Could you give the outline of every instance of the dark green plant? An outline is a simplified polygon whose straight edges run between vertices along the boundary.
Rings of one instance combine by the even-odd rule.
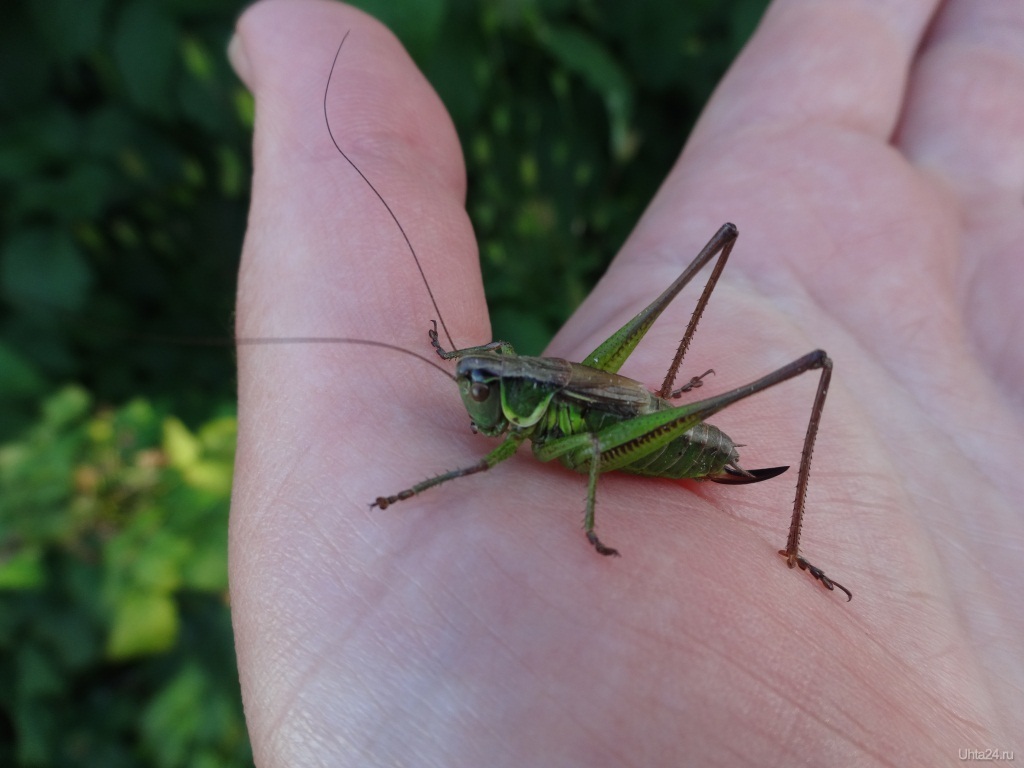
[[[6,363],[0,382],[0,430],[23,427],[28,402],[60,382],[76,380],[109,401],[120,401],[141,392],[174,401],[176,411],[198,418],[208,411],[211,391],[221,400],[228,400],[233,378],[231,356],[141,342],[131,334],[228,335],[233,280],[247,209],[249,100],[229,69],[223,54],[240,2],[168,3],[151,0],[7,3],[0,33],[0,226],[0,362]]]
[[[4,765],[135,765],[141,762],[158,766],[247,765],[250,759],[236,680],[227,601],[226,524],[235,441],[235,420],[228,416],[207,423],[194,435],[179,421],[139,399],[116,410],[95,411],[85,391],[71,386],[46,401],[40,421],[18,440],[0,447],[0,700],[0,726],[9,738],[0,738],[0,762]]]

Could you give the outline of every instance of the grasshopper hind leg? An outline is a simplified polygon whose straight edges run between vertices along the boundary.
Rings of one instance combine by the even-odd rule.
[[[848,603],[852,598],[852,592],[841,584],[833,580],[825,574],[823,570],[815,566],[805,559],[802,555],[790,553],[786,550],[779,550],[779,554],[785,558],[789,567],[793,568],[797,567],[808,572],[814,578],[830,591],[838,589],[846,594]]]
[[[801,568],[830,591],[839,590],[845,594],[848,600],[852,599],[852,592],[826,575],[821,569],[813,565],[800,554],[800,543],[813,450],[830,382],[833,363],[823,350],[816,350],[751,383],[694,405],[694,414],[706,418],[732,404],[811,370],[818,370],[820,375],[805,434],[798,474],[797,487],[786,546],[780,553],[790,568]],[[783,467],[749,471],[734,466],[709,479],[719,482],[739,484],[753,482],[782,473]]]
[[[620,556],[620,553],[615,549],[607,546],[602,543],[592,528],[586,531],[587,539],[594,547],[599,554],[607,556]]]
[[[830,381],[833,363],[824,351],[816,350],[746,386],[707,401],[720,403],[715,410],[811,370],[820,370],[820,375],[805,435],[798,475],[797,488],[786,547],[779,551],[790,568],[798,568],[805,571],[830,591],[839,590],[846,594],[847,600],[853,599],[851,591],[829,577],[819,568],[808,561],[800,554],[799,547],[813,450]],[[719,475],[709,478],[717,482],[738,484],[754,482],[780,474],[785,468],[776,468],[748,471],[733,467]]]

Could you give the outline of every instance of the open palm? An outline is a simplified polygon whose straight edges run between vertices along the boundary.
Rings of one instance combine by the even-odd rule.
[[[716,368],[700,395],[746,383],[817,347],[826,349],[837,365],[814,458],[803,546],[806,556],[855,593],[849,605],[776,556],[785,539],[796,474],[737,488],[606,475],[598,485],[597,530],[623,558],[599,558],[579,531],[586,479],[522,456],[380,512],[368,503],[445,470],[473,463],[494,444],[471,434],[452,382],[407,356],[357,345],[242,346],[239,351],[240,431],[231,543],[232,606],[249,731],[259,765],[369,765],[949,764],[964,749],[1021,749],[1024,617],[1020,563],[1024,538],[1024,353],[1020,288],[1024,283],[1024,9],[1001,0],[823,3],[777,0],[705,111],[681,158],[605,278],[551,345],[550,354],[578,360],[666,287],[723,221],[734,221],[742,234],[683,369],[684,377]],[[242,337],[341,336],[372,339],[431,354],[425,335],[434,312],[398,230],[374,195],[334,150],[318,112],[331,55],[348,30],[327,108],[338,140],[394,209],[413,242],[458,346],[490,341],[472,232],[464,211],[464,172],[456,136],[440,103],[390,33],[353,9],[322,2],[270,0],[244,15],[232,54],[258,105],[253,206],[240,279],[237,329]],[[746,467],[796,464],[817,376],[810,374],[731,408],[713,421],[739,442]],[[672,305],[621,372],[655,386],[660,382],[697,294]]]

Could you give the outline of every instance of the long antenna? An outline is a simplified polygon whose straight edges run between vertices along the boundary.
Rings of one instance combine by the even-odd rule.
[[[360,176],[378,198],[392,218],[405,241],[415,262],[442,328],[451,348],[456,348],[445,323],[424,271],[412,244],[407,234],[396,215],[381,194],[349,156],[343,151],[333,133],[328,114],[328,95],[332,79],[341,50],[349,34],[349,29],[345,34],[336,52],[324,93],[324,114],[326,126],[332,142],[340,154]]]
[[[455,377],[442,367],[425,356],[399,346],[383,342],[343,337],[305,337],[271,338],[244,337],[231,340],[233,344],[240,346],[245,345],[254,346],[298,343],[311,344],[319,343],[330,344],[350,344],[370,346],[402,353],[421,360],[437,370],[452,381],[456,381]],[[200,345],[218,345],[216,340],[199,340]]]
[[[129,332],[118,329],[109,329],[105,331],[110,335],[119,335],[127,339],[170,345],[196,347],[214,347],[259,346],[293,344],[349,344],[375,347],[401,353],[418,359],[434,368],[450,380],[456,381],[455,376],[428,357],[396,345],[378,341],[346,337],[294,337],[280,338],[258,337],[200,337]]]

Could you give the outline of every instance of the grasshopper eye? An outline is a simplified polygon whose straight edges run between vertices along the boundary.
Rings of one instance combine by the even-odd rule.
[[[470,397],[477,402],[484,402],[489,398],[490,392],[490,388],[487,384],[480,382],[473,382],[470,388]]]

